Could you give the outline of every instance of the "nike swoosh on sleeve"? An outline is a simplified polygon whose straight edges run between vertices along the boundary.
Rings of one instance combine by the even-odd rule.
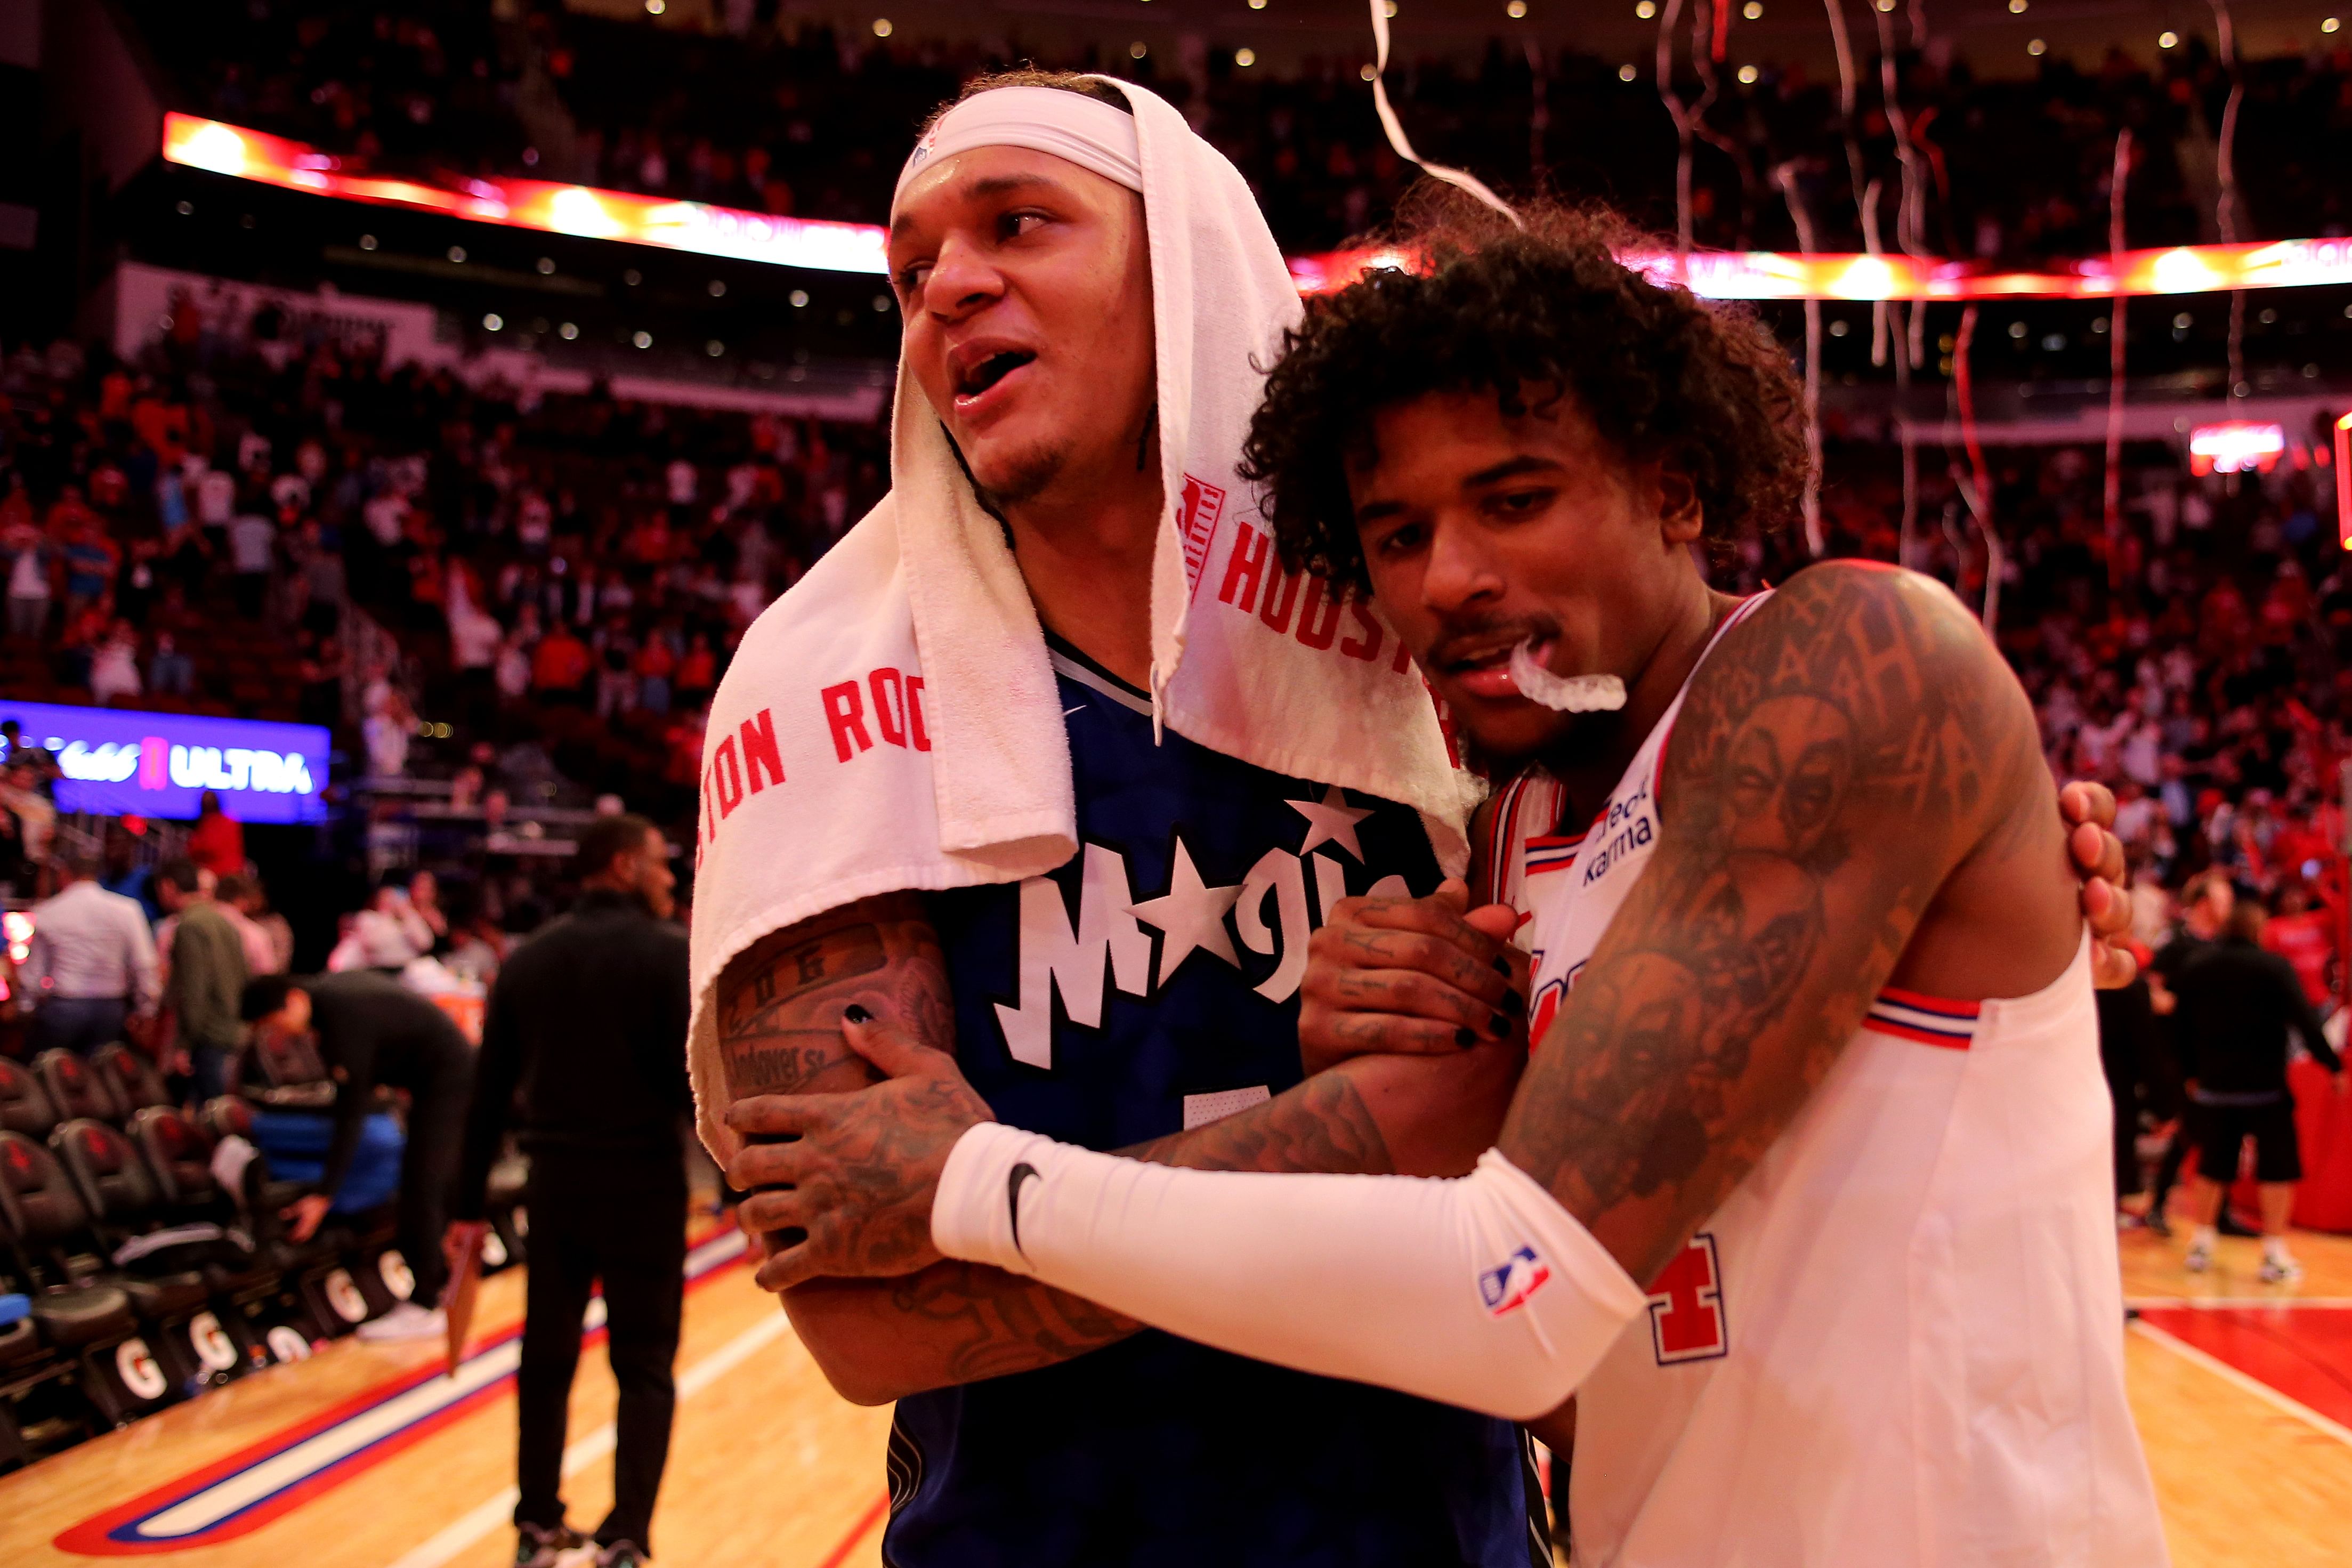
[[[1021,1247],[1019,1237],[1019,1202],[1022,1184],[1024,1179],[1038,1179],[1041,1173],[1032,1165],[1025,1162],[1016,1163],[1008,1174],[1008,1201],[1012,1239],[1016,1250],[1025,1258],[1025,1250]]]

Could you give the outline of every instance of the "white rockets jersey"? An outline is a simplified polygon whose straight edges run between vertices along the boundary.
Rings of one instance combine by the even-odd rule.
[[[1977,1003],[1885,990],[1799,1116],[1651,1287],[1649,1316],[1632,1324],[1581,1387],[1569,1503],[1579,1568],[1741,1568],[1803,1564],[2149,1567],[2167,1558],[2147,1470],[2126,1402],[2107,1093],[2100,1069],[2087,939],[2064,975],[2034,995]],[[1657,779],[1679,695],[1585,834],[1559,833],[1558,784],[1540,777],[1514,784],[1497,802],[1494,889],[1532,915],[1537,1039],[1658,845]]]

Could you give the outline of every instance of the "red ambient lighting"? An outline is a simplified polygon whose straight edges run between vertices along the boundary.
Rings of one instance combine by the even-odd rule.
[[[2334,424],[2333,434],[2340,547],[2352,552],[2352,413],[2337,417]]]
[[[474,221],[803,268],[886,276],[886,235],[881,226],[778,216],[706,204],[542,181],[438,174],[410,178],[369,173],[359,161],[324,153],[288,139],[175,112],[165,115],[163,154],[167,162],[312,194],[446,214]],[[1896,255],[1696,252],[1681,262],[1670,252],[1631,254],[1623,259],[1663,281],[1681,279],[1697,295],[1709,299],[1962,301],[2024,298],[2096,299],[2352,283],[2352,238],[2318,238],[2134,251],[2064,263],[2054,272],[1999,272],[1974,262],[1948,262]],[[1371,268],[1406,268],[1412,258],[1396,250],[1356,250],[1291,258],[1288,266],[1302,294],[1344,288]]]

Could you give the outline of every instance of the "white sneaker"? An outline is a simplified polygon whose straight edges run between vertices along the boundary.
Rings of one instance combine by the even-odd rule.
[[[438,1308],[428,1310],[411,1302],[402,1302],[381,1317],[360,1325],[356,1331],[358,1338],[368,1342],[394,1342],[443,1336],[446,1331],[446,1314]]]
[[[2258,1278],[2265,1284],[2294,1283],[2301,1280],[2305,1272],[2299,1261],[2289,1256],[2266,1257],[2260,1268]]]
[[[2183,1265],[2187,1271],[2192,1273],[2203,1273],[2209,1269],[2212,1261],[2212,1252],[2209,1247],[2200,1242],[2192,1244],[2184,1257]]]

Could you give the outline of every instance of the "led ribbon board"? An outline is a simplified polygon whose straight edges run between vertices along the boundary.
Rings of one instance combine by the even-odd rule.
[[[692,202],[541,181],[442,175],[411,179],[370,174],[352,161],[320,152],[298,142],[174,112],[165,117],[163,151],[165,161],[295,190],[377,204],[436,211],[473,221],[804,268],[878,275],[887,274],[884,231],[876,226],[791,218]]]
[[[317,195],[438,212],[474,221],[803,268],[886,276],[886,231],[877,226],[776,216],[706,204],[541,181],[441,174],[407,178],[369,173],[359,163],[284,138],[175,112],[165,116],[163,155],[172,163]],[[1637,253],[1623,258],[1664,282],[1685,271],[1692,292],[1709,299],[1969,301],[2017,298],[2102,299],[2352,283],[2352,238],[2320,238],[2143,250],[2065,263],[2055,272],[2000,272],[1976,262],[1951,262],[1895,255],[1693,252],[1685,268],[1671,253]],[[1288,267],[1303,294],[1341,288],[1370,268],[1409,266],[1404,253],[1376,248],[1291,258]]]
[[[325,816],[320,793],[328,778],[330,731],[320,726],[0,700],[0,718],[18,721],[26,742],[55,752],[63,776],[55,783],[56,802],[62,811],[116,816],[131,813],[168,819],[194,819],[202,792],[212,789],[231,818],[252,823],[314,822]]]

